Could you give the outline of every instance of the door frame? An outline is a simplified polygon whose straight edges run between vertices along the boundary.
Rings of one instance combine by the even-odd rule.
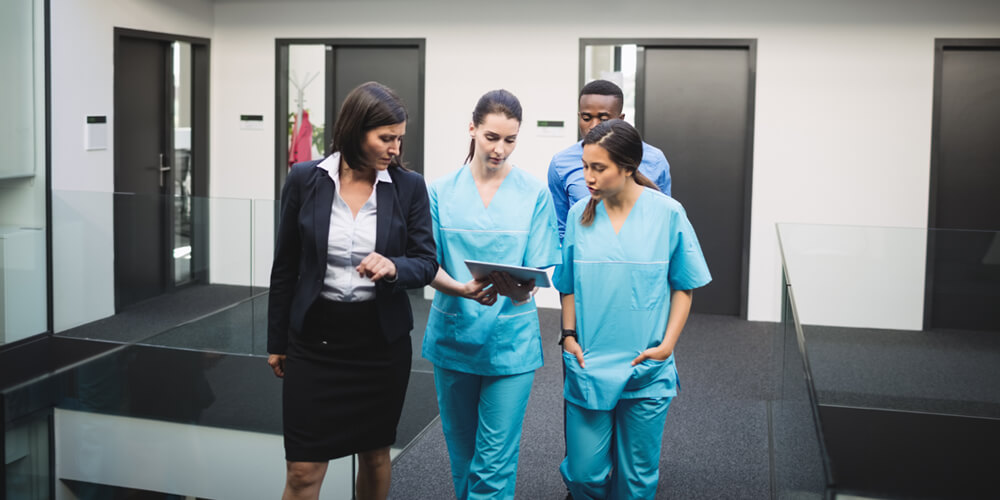
[[[715,49],[739,49],[748,51],[748,81],[747,118],[744,157],[744,174],[745,172],[740,289],[740,319],[748,319],[749,266],[753,173],[756,65],[757,39],[705,38],[581,38],[579,44],[578,88],[582,88],[586,82],[585,68],[586,46],[591,45],[619,45],[632,44],[637,45],[640,53],[637,58],[636,76],[635,117],[636,128],[642,135],[643,129],[644,83],[645,67],[642,52],[644,48]]]
[[[361,48],[365,47],[386,48],[396,47],[405,48],[416,48],[418,52],[418,77],[420,88],[418,103],[420,109],[424,111],[426,42],[424,38],[276,38],[275,43],[276,54],[275,61],[275,189],[274,199],[279,200],[288,169],[287,123],[283,117],[287,117],[289,110],[288,104],[289,88],[288,84],[289,72],[289,45],[322,45],[328,47],[342,47]],[[332,134],[336,103],[332,102],[336,94],[333,85],[327,85],[325,89],[326,103],[325,117],[327,134]],[[326,55],[326,75],[333,71],[335,60],[331,50]],[[420,126],[424,129],[426,110],[420,117]],[[421,165],[425,164],[421,157]]]
[[[113,61],[117,61],[121,38],[136,38],[153,41],[170,42],[185,42],[191,45],[192,87],[191,91],[192,149],[191,167],[192,171],[192,198],[208,198],[209,192],[210,166],[209,136],[210,116],[210,39],[190,36],[118,27],[114,27]],[[204,204],[205,213],[201,214],[199,224],[192,226],[192,278],[181,287],[199,283],[206,283],[208,279],[209,234],[207,209],[209,204]],[[165,254],[165,262],[161,263],[168,283],[166,292],[177,288],[174,282],[174,263],[171,250]],[[164,130],[169,131],[172,127],[173,82],[166,86],[167,114]],[[168,243],[173,241],[173,222],[172,211],[168,210],[164,230],[169,233]],[[115,145],[119,144],[121,131],[118,119],[113,115],[113,136]],[[115,173],[120,164],[119,147],[113,147],[113,162]],[[172,134],[168,134],[164,142],[171,153],[174,148]],[[172,186],[174,182],[174,169],[167,172],[167,184]],[[173,75],[172,57],[168,57],[167,75]],[[117,313],[119,308],[118,289],[115,293],[115,308]]]
[[[932,314],[934,283],[934,271],[936,220],[938,181],[941,168],[941,132],[940,127],[943,74],[943,59],[945,51],[953,49],[976,50],[1000,50],[1000,38],[935,38],[934,50],[933,100],[932,117],[932,127],[927,224],[927,232],[923,329],[929,331],[932,327]]]

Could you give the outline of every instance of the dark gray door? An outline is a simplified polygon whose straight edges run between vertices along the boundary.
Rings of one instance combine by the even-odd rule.
[[[369,81],[376,81],[392,88],[405,103],[408,115],[406,134],[404,141],[404,159],[411,170],[423,173],[423,144],[424,140],[421,79],[422,69],[420,50],[416,47],[353,47],[337,46],[332,49],[330,61],[333,68],[332,74],[328,73],[328,81],[334,82],[332,100],[327,100],[332,112],[327,121],[331,131],[342,103],[347,94],[359,84]]]
[[[930,232],[928,279],[929,327],[972,329],[994,331],[1000,330],[1000,239],[996,235],[1000,228],[1000,96],[1000,40],[989,44],[963,43],[947,46],[939,42],[937,54],[937,78],[935,92],[934,154],[932,173],[929,226],[944,229]]]
[[[750,47],[715,47],[683,46],[653,47],[647,46],[639,53],[640,71],[637,77],[637,121],[645,141],[663,150],[671,166],[672,196],[683,204],[698,236],[713,277],[713,282],[696,292],[692,311],[745,317],[747,280],[752,130],[752,56]]]
[[[167,258],[169,215],[165,198],[166,186],[173,186],[169,171],[161,171],[161,166],[169,166],[171,149],[169,131],[172,84],[168,84],[172,59],[170,42],[123,36],[117,39],[115,58],[114,91],[115,107],[115,159],[114,234],[116,311],[163,293],[168,285],[170,264]]]

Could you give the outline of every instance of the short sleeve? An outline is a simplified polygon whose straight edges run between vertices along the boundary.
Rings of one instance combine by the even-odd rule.
[[[574,294],[574,252],[576,243],[575,239],[576,227],[578,223],[574,218],[567,226],[561,248],[562,258],[562,263],[556,266],[553,275],[553,285],[560,293],[567,294]]]
[[[556,157],[553,157],[548,170],[548,187],[555,211],[559,236],[562,239],[565,229],[566,215],[569,208],[569,199],[562,179],[558,171]]]
[[[675,290],[689,290],[701,287],[709,283],[712,279],[710,273],[695,232],[684,211],[680,209],[672,214],[671,220],[673,242],[670,260],[668,279],[671,288]]]
[[[439,264],[444,262],[444,243],[441,239],[440,228],[438,195],[438,183],[428,186],[429,198],[429,209],[431,214],[433,235],[436,247],[436,257]]]
[[[560,244],[556,222],[556,216],[549,193],[544,189],[539,189],[536,198],[535,207],[532,215],[523,266],[538,268],[546,268],[561,263]]]
[[[665,157],[661,157],[661,161],[662,167],[660,171],[660,178],[656,182],[661,191],[666,195],[671,196],[671,184],[670,167],[668,162]]]

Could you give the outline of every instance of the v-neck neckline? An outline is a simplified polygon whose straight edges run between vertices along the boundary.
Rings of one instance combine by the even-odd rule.
[[[616,232],[605,203],[604,200],[599,204],[608,225],[615,237],[620,240],[622,230],[624,230],[640,201],[646,194],[646,189],[644,188],[636,199],[622,223],[621,227]]]
[[[473,172],[471,164],[466,165],[469,178],[476,192],[476,196],[480,203],[479,204],[482,209],[487,212],[489,211],[489,207],[492,206],[497,197],[500,193],[507,180],[513,172],[514,166],[510,164],[510,168],[497,187],[491,198],[489,203],[485,203],[481,194]]]

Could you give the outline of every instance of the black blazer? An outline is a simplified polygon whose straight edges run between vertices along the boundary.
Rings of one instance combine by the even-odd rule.
[[[286,352],[289,335],[300,333],[307,312],[322,291],[327,264],[327,249],[331,211],[336,186],[327,171],[317,167],[322,159],[293,165],[282,191],[281,208],[271,276],[268,312],[268,353],[281,355]],[[406,290],[424,286],[432,281],[438,268],[426,185],[421,175],[391,165],[388,170],[392,183],[381,182],[376,185],[377,219],[375,251],[393,261],[397,270],[397,280],[391,283],[383,279],[376,282],[375,294],[381,330],[386,339],[391,342],[409,333],[413,326],[412,312]]]

